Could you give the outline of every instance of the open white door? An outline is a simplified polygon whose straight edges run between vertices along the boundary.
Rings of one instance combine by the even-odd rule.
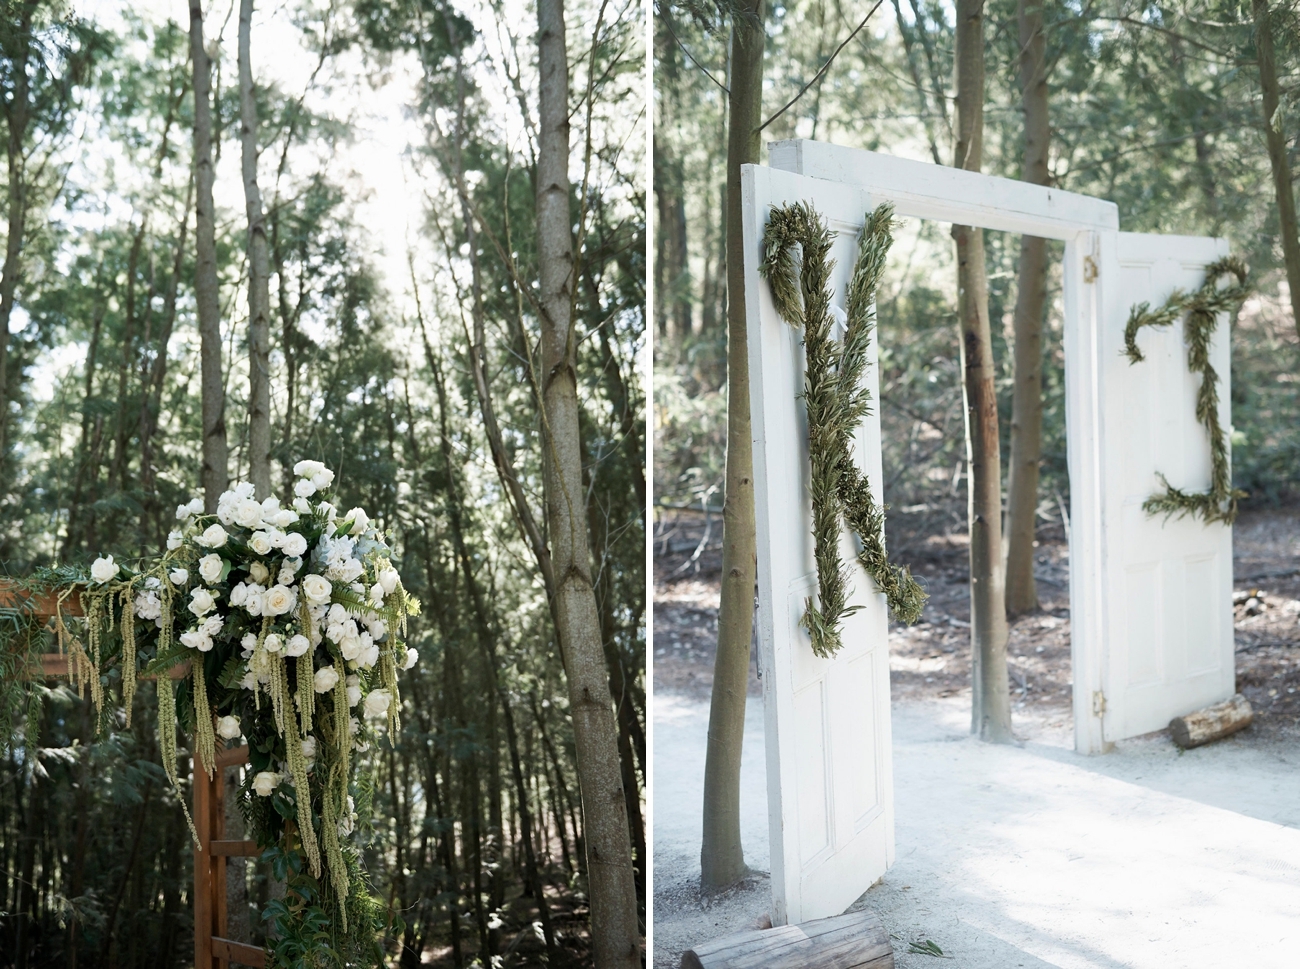
[[[1174,289],[1195,290],[1203,284],[1206,265],[1228,254],[1227,240],[1118,232],[1114,261],[1104,260],[1101,274],[1118,273],[1102,339],[1102,402],[1107,443],[1104,466],[1107,627],[1102,675],[1105,693],[1092,704],[1101,714],[1106,743],[1167,727],[1170,719],[1231,696],[1236,688],[1232,615],[1232,529],[1189,517],[1166,520],[1143,512],[1142,503],[1161,489],[1158,472],[1180,489],[1203,492],[1209,489],[1211,465],[1208,435],[1195,418],[1195,400],[1202,376],[1189,371],[1182,319],[1168,328],[1144,328],[1136,338],[1146,360],[1133,364],[1123,355],[1123,334],[1130,307],[1143,301],[1159,307]],[[1230,322],[1224,313],[1214,334],[1210,359],[1219,376],[1220,423],[1230,428]]]
[[[804,365],[802,335],[778,316],[758,268],[762,235],[770,208],[791,202],[810,202],[838,235],[833,248],[835,305],[843,308],[843,289],[855,259],[857,238],[872,201],[864,189],[749,165],[742,172],[746,286],[757,527],[759,602],[758,629],[765,711],[774,925],[839,914],[892,865],[894,849],[887,612],[884,597],[861,569],[853,565],[849,603],[862,608],[842,624],[844,648],[832,659],[818,659],[800,622],[806,600],[816,589],[808,479],[807,429],[802,400]],[[879,419],[875,413],[864,420],[856,439],[856,456],[880,502],[882,473]],[[878,396],[875,346],[864,383]],[[842,536],[844,561],[853,563],[856,554],[847,531]]]

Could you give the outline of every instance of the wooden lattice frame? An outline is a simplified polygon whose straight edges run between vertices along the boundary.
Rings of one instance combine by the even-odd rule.
[[[226,938],[228,919],[226,900],[226,868],[229,857],[256,857],[261,853],[255,841],[225,840],[225,815],[224,810],[225,768],[248,764],[248,747],[243,746],[217,752],[216,769],[211,778],[199,769],[193,775],[193,818],[198,839],[194,849],[194,917],[195,969],[227,969],[232,963],[262,969],[266,966],[266,951],[261,948]],[[0,608],[23,608],[44,621],[51,620],[59,609],[66,616],[82,616],[79,599],[69,596],[60,606],[54,593],[30,597],[0,579]],[[29,672],[30,678],[68,676],[68,655],[56,652],[40,654],[39,661]],[[171,679],[183,679],[189,672],[189,664],[180,664],[169,671]]]

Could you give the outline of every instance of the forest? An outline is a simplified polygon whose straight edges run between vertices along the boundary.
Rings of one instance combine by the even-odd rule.
[[[14,0],[0,19],[0,82],[7,163],[0,317],[0,562],[15,581],[47,569],[83,569],[110,552],[125,563],[161,553],[187,502],[248,481],[263,495],[293,493],[297,462],[319,461],[333,471],[337,507],[363,506],[387,536],[403,587],[424,606],[406,635],[419,660],[402,675],[401,733],[359,754],[357,842],[378,908],[375,957],[390,965],[590,965],[605,951],[632,965],[644,931],[646,847],[645,524],[645,15],[639,3],[547,0],[310,0],[265,6],[251,2],[116,5]],[[187,815],[192,738],[181,732],[177,788],[160,762],[158,689],[145,683],[124,711],[119,673],[106,672],[103,716],[65,680],[26,675],[20,637],[7,635],[0,681],[0,966],[192,966],[194,885]],[[285,895],[284,871],[256,858],[231,860],[227,892],[231,936],[260,946],[275,939],[262,911]],[[20,630],[18,610],[2,609],[4,629]],[[242,824],[231,801],[226,825]]]

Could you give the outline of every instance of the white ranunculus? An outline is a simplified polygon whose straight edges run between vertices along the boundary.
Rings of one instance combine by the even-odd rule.
[[[301,740],[301,748],[304,758],[311,759],[316,756],[317,742],[315,736],[307,736]]]
[[[339,677],[337,670],[331,666],[320,668],[314,675],[313,684],[316,693],[326,693],[333,689],[337,685]]]
[[[271,771],[262,771],[257,774],[254,779],[253,786],[257,794],[264,796],[270,796],[281,781],[282,776],[279,772]]]
[[[204,616],[215,608],[215,599],[212,593],[206,589],[197,588],[191,591],[191,602],[187,608],[196,616]]]
[[[301,586],[309,602],[316,604],[328,603],[332,591],[332,584],[322,576],[314,574],[308,574],[302,579]]]
[[[385,594],[392,594],[397,588],[399,581],[399,575],[396,569],[389,567],[381,570],[378,575],[378,581],[382,586]]]
[[[269,568],[264,563],[258,562],[253,562],[249,567],[249,572],[250,576],[255,583],[262,584],[266,584],[270,576]]]
[[[315,494],[317,489],[314,483],[309,479],[304,478],[296,482],[294,488],[295,495],[300,498],[308,498]]]
[[[367,718],[376,719],[386,716],[391,702],[391,694],[385,689],[372,690],[365,698],[364,707],[364,714]]]
[[[348,512],[344,517],[353,521],[353,525],[350,534],[354,536],[361,535],[366,529],[370,521],[369,517],[365,511],[359,507],[355,507]]]
[[[114,562],[113,555],[97,558],[92,565],[90,572],[92,580],[97,583],[103,584],[115,578],[120,570],[120,566]]]
[[[305,636],[301,634],[296,634],[289,639],[285,646],[285,655],[291,657],[297,657],[306,653],[311,645],[309,639]]]
[[[248,542],[249,547],[256,555],[268,555],[274,546],[271,535],[264,531],[258,531],[251,536]]]
[[[224,546],[227,540],[227,531],[219,524],[214,523],[199,536],[197,540],[199,544],[211,548],[218,548]]]
[[[306,553],[308,547],[308,543],[304,536],[295,532],[287,534],[281,543],[280,547],[284,554],[289,557],[299,557]]]
[[[218,718],[216,727],[218,735],[224,739],[229,740],[237,739],[241,734],[242,730],[239,718],[237,716],[229,715]]]
[[[378,646],[373,644],[365,647],[357,658],[357,664],[360,668],[367,669],[372,669],[379,660],[380,650]]]
[[[403,670],[409,670],[413,668],[418,661],[419,657],[418,651],[412,648],[407,648],[405,660],[403,666]]]
[[[322,462],[313,460],[301,460],[294,465],[293,471],[295,475],[302,477],[310,477],[325,471],[326,467]]]
[[[291,588],[281,585],[276,585],[269,588],[263,597],[263,614],[274,616],[282,615],[289,612],[295,607],[297,600],[297,595]]]
[[[269,633],[263,641],[264,649],[269,653],[278,653],[281,649],[283,645],[283,640],[281,636],[275,633]]]
[[[178,530],[172,530],[168,536],[166,545],[168,550],[173,550],[180,547],[183,542],[183,534]]]
[[[223,569],[223,559],[214,552],[199,558],[199,572],[204,581],[210,585],[215,584],[220,580]]]
[[[189,574],[187,569],[178,567],[172,570],[169,574],[169,578],[172,583],[177,586],[183,586],[189,582]]]

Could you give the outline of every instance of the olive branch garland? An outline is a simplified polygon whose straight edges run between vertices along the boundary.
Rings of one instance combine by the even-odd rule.
[[[835,263],[827,258],[833,236],[809,202],[774,209],[767,223],[759,272],[769,283],[777,310],[788,323],[803,330],[807,359],[804,391],[809,437],[814,543],[818,580],[817,603],[809,596],[801,623],[809,632],[815,654],[830,658],[841,648],[840,623],[861,606],[847,606],[848,570],[839,556],[840,517],[862,543],[856,559],[885,595],[895,619],[911,625],[919,619],[926,596],[906,567],[889,564],[884,539],[884,507],[876,505],[867,477],[852,460],[849,442],[862,419],[870,413],[871,393],[860,386],[875,325],[874,298],[892,242],[893,205],[883,204],[867,216],[859,242],[859,252],[847,290],[845,338],[841,344],[832,339],[830,273]],[[794,246],[802,249],[797,274]]]
[[[1234,310],[1249,294],[1247,266],[1241,259],[1229,256],[1207,266],[1205,279],[1199,290],[1191,293],[1175,290],[1160,309],[1154,310],[1145,302],[1132,307],[1125,329],[1125,354],[1132,365],[1145,359],[1135,340],[1142,327],[1168,327],[1186,312],[1185,338],[1188,348],[1188,369],[1202,375],[1195,411],[1197,419],[1207,430],[1211,451],[1211,486],[1207,493],[1190,493],[1170,485],[1164,475],[1157,472],[1165,491],[1147,499],[1141,507],[1150,515],[1162,514],[1179,518],[1189,514],[1200,517],[1208,524],[1218,521],[1231,525],[1237,516],[1239,499],[1246,493],[1232,487],[1227,437],[1218,420],[1218,376],[1210,361],[1210,343],[1217,324],[1217,313]],[[1219,290],[1218,280],[1228,273],[1236,277],[1237,283]]]

